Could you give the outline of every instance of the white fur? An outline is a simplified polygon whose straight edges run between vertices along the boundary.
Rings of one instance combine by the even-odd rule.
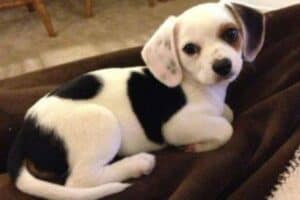
[[[58,185],[40,180],[31,175],[29,171],[25,167],[21,171],[21,176],[16,184],[18,188],[27,193],[41,198],[48,197],[48,199],[56,200],[60,199],[61,200],[91,200],[101,198],[110,195],[114,193],[120,192],[130,186],[130,184],[120,183],[110,183],[91,188],[72,188]]]
[[[166,122],[162,128],[166,144],[160,145],[154,143],[147,138],[142,127],[132,109],[127,94],[127,81],[133,71],[141,72],[143,68],[139,67],[120,69],[108,69],[95,71],[90,73],[100,78],[104,85],[100,93],[91,99],[74,101],[53,96],[45,96],[29,109],[26,116],[34,116],[37,120],[39,125],[45,128],[53,129],[64,142],[68,153],[68,162],[71,172],[65,187],[39,180],[33,176],[23,167],[16,184],[19,189],[32,195],[54,199],[94,199],[125,190],[129,186],[120,182],[152,172],[155,165],[155,159],[153,155],[144,152],[158,150],[169,144],[179,146],[194,144],[194,152],[206,151],[220,147],[230,139],[233,131],[230,123],[233,119],[233,114],[231,110],[224,102],[228,84],[238,76],[242,66],[242,52],[236,50],[219,39],[216,32],[222,23],[236,23],[230,12],[221,4],[203,4],[188,10],[171,22],[166,26],[162,26],[158,32],[147,44],[151,50],[143,50],[143,58],[152,66],[148,66],[158,80],[172,87],[180,84],[187,99],[187,103]],[[178,48],[171,54],[165,53],[163,48],[156,52],[163,54],[162,58],[173,59],[178,64],[177,77],[172,77],[172,73],[164,72],[164,78],[157,74],[161,70],[152,67],[159,57],[153,49],[158,45],[157,40],[172,40],[168,37],[175,32],[177,38],[170,48]],[[220,80],[212,70],[212,63],[214,59],[218,59],[227,57],[232,61],[234,75],[230,78]],[[182,45],[189,41],[201,43],[201,54],[197,57],[188,57],[181,52]],[[129,156],[115,163],[107,165],[117,153],[123,156]],[[162,66],[169,60],[161,59]]]
[[[175,16],[171,16],[164,22],[154,34],[150,40],[146,43],[141,53],[144,60],[146,64],[154,76],[160,81],[169,87],[173,87],[178,85],[182,80],[182,71],[177,54],[175,36],[174,37],[175,25],[177,20]],[[173,75],[170,69],[167,67],[171,67],[174,72]]]

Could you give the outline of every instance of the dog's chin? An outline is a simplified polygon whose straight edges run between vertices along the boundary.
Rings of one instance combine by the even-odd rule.
[[[200,73],[195,76],[197,77],[195,77],[198,82],[204,85],[212,85],[216,83],[217,81],[217,77],[213,74],[209,73],[211,74],[206,74]]]

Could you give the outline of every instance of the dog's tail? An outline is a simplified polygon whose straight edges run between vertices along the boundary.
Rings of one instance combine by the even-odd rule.
[[[30,173],[24,164],[20,170],[19,175],[16,180],[16,187],[23,192],[37,197],[49,199],[62,200],[92,200],[102,198],[109,195],[120,192],[126,189],[131,184],[121,183],[110,183],[101,185],[96,187],[86,188],[74,188],[63,186],[45,181],[39,179],[35,177]]]

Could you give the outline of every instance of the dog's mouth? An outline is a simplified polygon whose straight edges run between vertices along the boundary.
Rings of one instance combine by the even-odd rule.
[[[216,82],[229,81],[231,81],[235,79],[236,74],[234,72],[230,72],[230,73],[224,76],[223,76],[216,74]]]
[[[220,75],[216,73],[212,73],[208,76],[203,76],[203,74],[199,73],[197,75],[195,78],[196,78],[196,80],[205,85],[211,85],[218,84],[227,83],[231,82],[236,79],[237,74],[233,71],[232,71],[226,75]]]
[[[215,74],[215,82],[218,83],[227,83],[231,82],[235,80],[237,76],[237,73],[236,73],[232,71],[233,72],[231,72],[225,76],[221,76],[217,74]]]

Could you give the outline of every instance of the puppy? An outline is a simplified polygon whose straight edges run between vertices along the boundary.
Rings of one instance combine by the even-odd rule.
[[[119,69],[106,69],[91,72],[69,82],[43,97],[28,110],[24,120],[24,124],[11,149],[8,162],[8,171],[19,190],[35,196],[50,199],[96,199],[119,192],[127,188],[129,184],[121,182],[131,178],[136,178],[151,172],[155,165],[154,155],[142,153],[161,149],[167,145],[182,146],[189,145],[189,151],[197,152],[210,150],[220,147],[230,139],[233,131],[231,124],[233,117],[231,110],[224,102],[227,87],[230,82],[236,79],[241,70],[243,60],[252,61],[261,49],[264,39],[265,17],[254,9],[237,4],[210,3],[193,7],[177,17],[169,17],[158,29],[142,50],[142,55],[147,67],[139,67]],[[28,162],[41,171],[67,177],[64,186],[42,180],[32,175]],[[128,157],[114,163],[109,164],[117,154]]]

